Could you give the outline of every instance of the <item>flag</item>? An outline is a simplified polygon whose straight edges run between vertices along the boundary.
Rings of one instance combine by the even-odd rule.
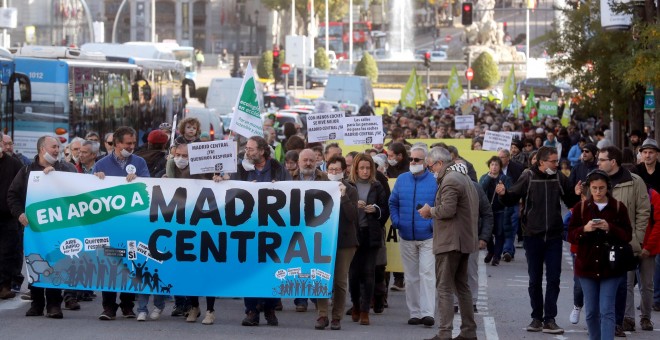
[[[230,130],[247,138],[254,136],[263,136],[263,124],[261,118],[261,105],[263,95],[257,86],[253,69],[249,61],[237,99],[230,126]]]
[[[503,90],[502,109],[507,108],[514,101],[515,91],[515,82],[514,69],[512,65],[509,75],[506,80],[504,86]]]
[[[529,120],[535,123],[538,121],[538,113],[536,107],[534,92],[534,89],[532,88],[529,93],[527,98],[524,113],[528,114]]]
[[[457,71],[455,65],[453,68],[447,85],[450,102],[451,105],[454,105],[458,99],[462,97],[463,93],[463,90],[460,78],[458,76]]]
[[[417,107],[417,104],[425,101],[424,93],[418,77],[417,76],[415,67],[413,68],[410,76],[408,80],[401,93],[401,98],[400,100],[404,108],[405,107]]]

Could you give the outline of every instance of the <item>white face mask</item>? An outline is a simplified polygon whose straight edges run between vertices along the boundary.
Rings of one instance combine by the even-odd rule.
[[[395,159],[388,159],[388,164],[389,162],[390,166],[394,166],[399,162]]]
[[[434,179],[435,177],[436,179],[439,177],[439,173],[433,172]]]
[[[546,174],[550,175],[554,175],[558,172],[555,170],[553,170],[549,168],[548,167],[545,171]]]
[[[316,163],[317,168],[318,167],[320,167],[325,163],[323,161],[320,161]]]
[[[130,152],[124,149],[122,149],[120,153],[121,153],[121,156],[125,158],[129,157],[132,153],[133,152]]]
[[[328,173],[328,179],[332,181],[339,181],[343,179],[343,173],[333,174]]]
[[[183,169],[187,167],[189,163],[189,161],[187,158],[179,157],[175,157],[174,160],[175,164],[179,169]]]
[[[251,161],[247,159],[243,159],[242,163],[241,163],[243,167],[246,171],[251,171],[255,170],[255,166],[254,165]]]
[[[424,169],[424,165],[420,164],[416,164],[414,165],[410,165],[409,169],[413,174],[417,174],[423,171]]]
[[[57,162],[58,159],[54,157],[49,153],[45,153],[44,155],[44,159],[50,164],[52,165],[53,164],[56,162]]]

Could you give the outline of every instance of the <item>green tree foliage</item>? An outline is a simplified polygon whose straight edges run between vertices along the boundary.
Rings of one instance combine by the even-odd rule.
[[[600,16],[600,1],[590,0],[580,4],[578,8],[570,7],[563,9],[563,13],[567,18],[563,27],[550,33],[548,44],[548,52],[555,57],[550,64],[556,71],[555,77],[568,80],[580,93],[580,100],[576,108],[577,117],[597,116],[608,119],[611,112],[616,120],[630,120],[630,129],[641,128],[643,121],[643,97],[646,83],[660,85],[660,31],[657,17],[649,16],[644,17],[634,16],[633,29],[626,31],[605,30],[601,27]],[[646,0],[647,5],[654,3],[650,0]],[[624,6],[620,9],[631,11]]]
[[[205,102],[208,90],[208,87],[204,86],[206,87],[201,87],[197,88],[196,87],[195,96],[200,103],[205,104]]]
[[[316,67],[320,69],[327,70],[331,69],[330,68],[330,64],[325,48],[321,47],[318,47],[315,53],[314,62]]]
[[[364,52],[363,56],[359,63],[356,66],[354,74],[360,76],[365,76],[371,79],[371,83],[376,83],[378,78],[378,68],[377,64],[375,60],[368,52]]]
[[[474,74],[474,78],[471,82],[472,85],[480,89],[487,89],[492,87],[498,83],[500,79],[500,75],[498,67],[491,55],[487,52],[482,52],[472,64]]]
[[[260,78],[273,79],[273,56],[271,50],[266,50],[268,51],[263,52],[259,61],[257,65],[257,73]]]

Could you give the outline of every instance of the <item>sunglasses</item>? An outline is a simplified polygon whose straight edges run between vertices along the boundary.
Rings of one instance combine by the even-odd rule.
[[[71,154],[69,153],[66,153],[64,154],[66,158],[67,157]]]
[[[411,158],[410,160],[413,162],[419,163],[420,162],[424,161],[424,159],[420,158]]]
[[[105,143],[111,146],[113,145],[113,142],[112,141],[108,142],[106,141]]]

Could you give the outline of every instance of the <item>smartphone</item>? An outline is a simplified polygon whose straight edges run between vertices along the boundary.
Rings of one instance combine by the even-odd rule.
[[[601,219],[596,218],[591,220],[593,221],[591,222],[595,223],[599,223],[603,220]]]
[[[423,206],[422,204],[417,204],[416,209],[417,210],[421,209]]]

